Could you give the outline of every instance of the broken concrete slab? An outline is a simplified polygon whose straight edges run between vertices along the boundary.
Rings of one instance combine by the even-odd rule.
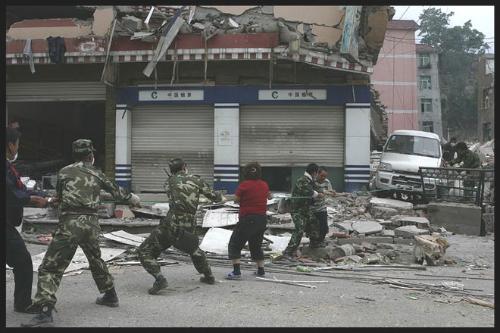
[[[203,218],[202,227],[207,228],[228,226],[232,225],[236,225],[239,219],[238,211],[234,209],[228,208],[218,208],[220,209],[207,210]]]
[[[382,225],[377,222],[373,221],[354,221],[352,224],[352,229],[356,232],[360,234],[365,234],[365,235],[377,233],[382,231],[383,229]]]
[[[424,217],[409,216],[403,215],[396,215],[391,218],[392,221],[400,226],[414,225],[418,228],[423,229],[429,229],[429,227],[430,223],[428,219]]]
[[[340,238],[336,239],[336,243],[340,245],[345,244],[351,244],[355,243],[356,244],[360,244],[364,242],[369,242],[378,244],[379,243],[393,243],[393,238],[391,237],[386,237],[368,236],[370,237],[360,238]]]
[[[395,233],[394,230],[391,230],[385,229],[381,231],[381,236],[390,237],[395,237]]]
[[[409,238],[413,239],[415,235],[422,235],[429,234],[429,231],[424,229],[420,229],[418,228],[414,225],[407,225],[409,226],[404,226],[394,229],[395,235],[397,237]]]
[[[372,207],[375,206],[390,208],[396,209],[399,210],[412,210],[413,208],[413,204],[408,202],[393,199],[383,198],[374,197],[370,199],[370,204]]]
[[[230,236],[231,238],[232,231],[227,229],[219,228],[210,228],[205,235],[200,245],[200,249],[204,251],[224,255],[228,254],[228,247]]]
[[[407,245],[414,245],[415,243],[415,242],[414,238],[404,238],[396,237],[393,239],[394,243],[394,244]]]
[[[354,230],[352,226],[353,223],[350,221],[346,221],[342,222],[334,222],[332,225],[345,231],[349,233],[353,232]]]
[[[374,219],[389,219],[393,216],[397,215],[400,213],[397,209],[379,206],[373,206],[370,208],[370,212]]]
[[[438,203],[432,202],[428,204],[428,216],[431,223],[438,226],[442,226],[446,228],[446,230],[459,234],[474,235],[481,235],[481,208],[475,205],[458,203],[442,202]]]

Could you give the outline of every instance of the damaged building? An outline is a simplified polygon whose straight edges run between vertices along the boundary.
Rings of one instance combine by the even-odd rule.
[[[198,174],[220,189],[233,193],[238,184],[241,166],[251,161],[259,161],[263,167],[263,177],[269,182],[271,190],[289,191],[293,180],[301,174],[308,163],[314,162],[327,167],[333,186],[339,191],[353,191],[368,186],[370,168],[371,104],[370,77],[383,43],[387,24],[395,13],[390,6],[49,6],[31,6],[29,12],[21,6],[9,6],[7,10],[6,73],[7,119],[20,121],[23,135],[19,159],[36,161],[52,159],[71,160],[71,141],[79,137],[92,138],[97,149],[96,164],[120,184],[137,192],[162,192],[168,159],[179,156],[187,161],[191,173]]]

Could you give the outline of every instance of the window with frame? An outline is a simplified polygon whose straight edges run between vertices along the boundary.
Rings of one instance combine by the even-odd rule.
[[[484,89],[483,92],[483,109],[489,109],[490,104],[489,101],[489,89]]]
[[[429,76],[420,76],[420,85],[419,85],[421,90],[427,89],[431,89],[431,77]]]
[[[432,112],[432,99],[422,98],[421,101],[421,111],[422,113],[427,112]]]
[[[422,124],[422,130],[426,132],[433,132],[433,121],[423,121]]]
[[[419,54],[419,67],[422,68],[426,68],[430,67],[430,54],[426,53],[421,53],[423,54]]]

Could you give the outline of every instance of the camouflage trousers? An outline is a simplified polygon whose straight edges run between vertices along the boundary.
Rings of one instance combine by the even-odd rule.
[[[169,212],[166,217],[162,218],[158,227],[151,232],[150,236],[140,245],[137,251],[140,261],[145,270],[155,278],[161,274],[161,270],[157,260],[162,251],[172,246],[190,255],[191,259],[196,270],[200,273],[207,275],[211,275],[212,273],[204,252],[198,247],[198,239],[195,233],[195,217],[191,214],[174,214]]]
[[[292,233],[292,235],[287,247],[284,252],[286,254],[291,254],[295,252],[299,246],[306,227],[308,227],[311,220],[311,212],[308,210],[297,210],[291,212],[292,220],[294,224],[295,228]]]
[[[98,240],[101,231],[98,221],[98,217],[91,215],[62,215],[59,220],[59,224],[56,231],[38,270],[38,277],[37,292],[33,303],[37,305],[55,304],[57,300],[55,295],[58,289],[64,272],[70,263],[76,251],[78,246],[80,246],[88,260],[91,273],[100,293],[102,293],[114,287],[113,278],[109,272],[106,264],[102,258]]]
[[[328,217],[326,209],[325,211],[321,211],[312,213],[309,223],[306,225],[305,230],[306,235],[310,240],[310,246],[316,246],[323,242],[328,231]]]

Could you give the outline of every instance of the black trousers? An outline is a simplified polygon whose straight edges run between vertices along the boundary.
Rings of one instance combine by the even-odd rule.
[[[241,251],[248,240],[252,260],[256,261],[264,259],[264,254],[261,247],[264,233],[266,229],[267,219],[266,215],[247,215],[240,219],[233,230],[228,246],[229,259],[239,259],[241,256]]]
[[[21,236],[17,230],[11,225],[7,224],[6,229],[6,262],[13,270],[15,284],[14,297],[14,307],[18,309],[24,309],[32,303],[31,297],[33,276],[33,267],[31,257]]]
[[[329,230],[328,223],[328,217],[326,209],[325,211],[315,212],[314,214],[319,223],[320,236],[318,240],[320,242],[324,240],[326,235],[327,234]]]

